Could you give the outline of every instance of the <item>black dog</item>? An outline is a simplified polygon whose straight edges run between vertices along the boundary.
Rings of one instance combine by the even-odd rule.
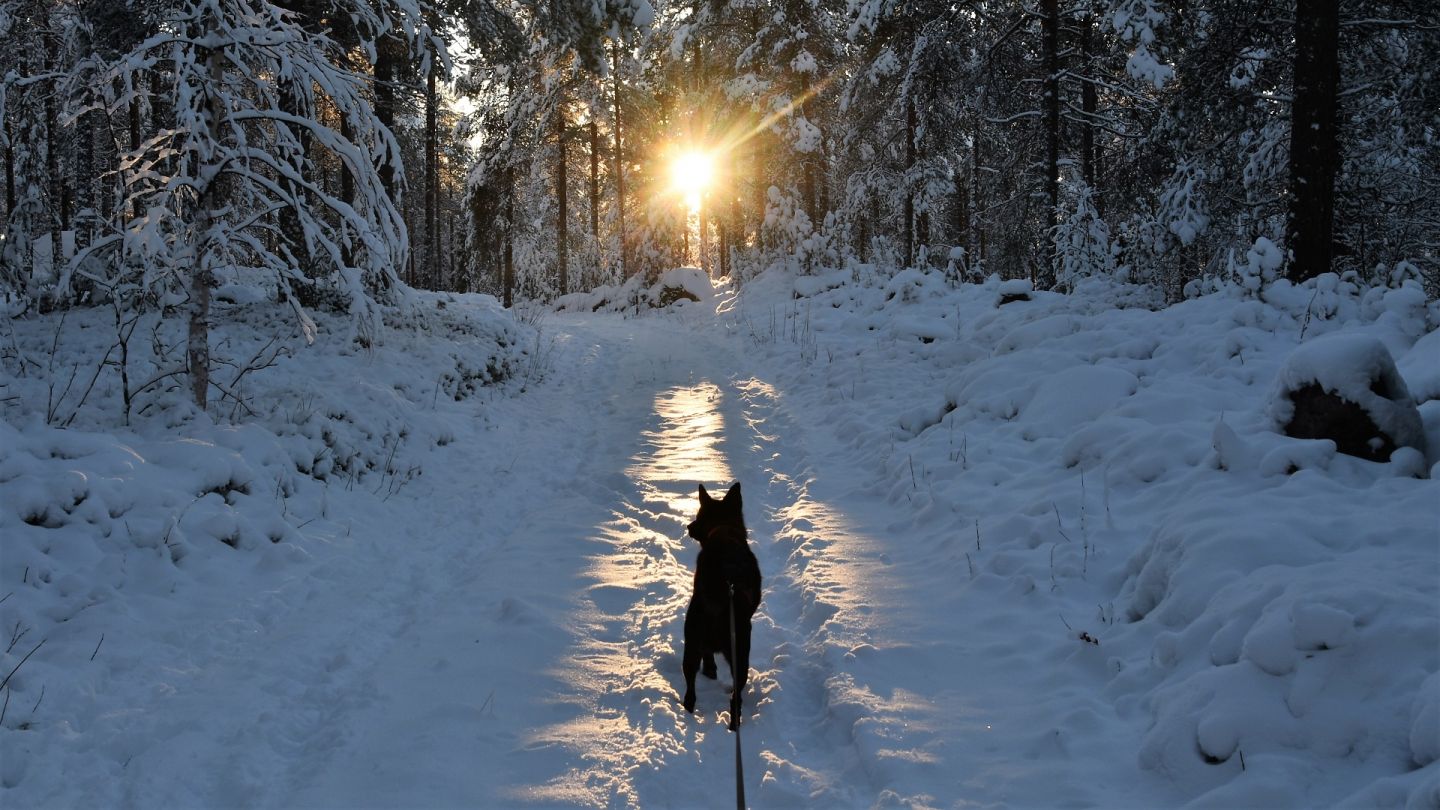
[[[683,667],[687,687],[683,701],[686,711],[693,714],[696,700],[694,683],[697,670],[713,680],[717,675],[714,653],[720,652],[732,666],[735,684],[731,699],[730,730],[738,729],[742,694],[748,677],[752,617],[760,602],[761,576],[757,560],[749,548],[742,510],[740,485],[737,481],[722,500],[710,497],[702,484],[699,488],[700,507],[696,518],[688,527],[688,534],[702,545],[696,564],[693,595],[686,613]],[[735,652],[731,653],[732,616],[727,606],[732,606]],[[730,599],[733,585],[733,607]]]

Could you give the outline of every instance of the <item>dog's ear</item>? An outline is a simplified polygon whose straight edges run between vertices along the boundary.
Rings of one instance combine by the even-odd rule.
[[[742,500],[741,491],[741,486],[738,481],[732,485],[722,501],[728,504],[732,504],[735,508],[740,509]]]
[[[699,499],[702,505],[714,500],[709,495],[703,483],[699,485]]]

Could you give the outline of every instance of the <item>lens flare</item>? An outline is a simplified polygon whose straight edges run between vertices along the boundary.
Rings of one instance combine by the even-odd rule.
[[[680,152],[674,159],[671,165],[671,178],[673,189],[682,196],[692,211],[699,209],[702,196],[713,183],[715,171],[714,158],[708,153],[696,150]]]

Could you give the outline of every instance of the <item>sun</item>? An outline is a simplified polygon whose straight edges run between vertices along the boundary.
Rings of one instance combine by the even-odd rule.
[[[673,188],[684,198],[689,208],[693,211],[699,210],[703,195],[713,183],[715,170],[713,157],[708,153],[697,150],[688,150],[679,153],[673,160],[671,166],[671,179]]]

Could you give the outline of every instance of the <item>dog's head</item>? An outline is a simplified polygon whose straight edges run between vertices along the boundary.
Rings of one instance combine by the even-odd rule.
[[[688,535],[702,544],[709,540],[717,529],[727,529],[733,532],[737,531],[743,540],[746,531],[743,516],[740,484],[736,482],[723,498],[717,499],[711,497],[703,485],[699,485],[699,510],[695,519],[687,527]]]

